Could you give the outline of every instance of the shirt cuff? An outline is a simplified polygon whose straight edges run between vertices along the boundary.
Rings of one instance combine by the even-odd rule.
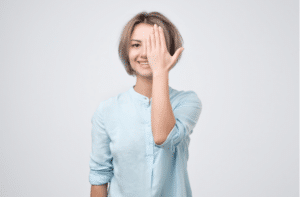
[[[91,170],[90,169],[89,180],[90,184],[93,185],[101,185],[105,184],[109,182],[111,182],[111,178],[113,177],[113,172],[103,172],[99,173],[99,171]]]
[[[177,143],[178,139],[181,139],[180,134],[182,134],[184,133],[179,131],[181,131],[185,128],[181,128],[181,124],[177,124],[179,123],[177,119],[176,118],[176,122],[173,128],[169,134],[167,138],[163,143],[163,144],[158,145],[156,144],[154,145],[160,148],[167,149],[171,150],[174,154],[175,151],[175,147],[179,144]]]

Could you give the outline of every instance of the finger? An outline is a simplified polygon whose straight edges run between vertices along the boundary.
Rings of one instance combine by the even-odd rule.
[[[151,51],[150,37],[151,36],[149,36],[146,41],[147,57],[148,57],[148,56]]]
[[[162,28],[160,27],[159,26],[160,38],[161,47],[167,50],[167,48],[165,40],[164,32]]]
[[[153,52],[156,46],[155,45],[154,29],[153,28],[151,34],[150,32],[151,42],[151,49]]]
[[[158,26],[155,24],[154,26],[155,38],[156,47],[160,49],[160,42],[159,35]]]

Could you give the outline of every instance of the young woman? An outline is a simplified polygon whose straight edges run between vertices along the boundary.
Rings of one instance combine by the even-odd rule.
[[[132,76],[136,76],[136,84],[127,91],[101,102],[92,118],[92,151],[90,155],[90,170],[89,179],[91,186],[91,196],[101,196],[122,197],[191,197],[192,194],[187,171],[188,151],[190,136],[199,118],[203,106],[195,91],[178,91],[169,86],[169,72],[179,60],[183,49],[181,35],[173,23],[160,13],[156,12],[147,13],[142,11],[127,23],[121,35],[119,47],[119,55],[125,67],[127,73]],[[109,190],[106,189],[109,182]]]

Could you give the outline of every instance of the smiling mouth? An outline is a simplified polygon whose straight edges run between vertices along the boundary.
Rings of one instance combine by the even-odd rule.
[[[142,68],[149,68],[149,63],[147,62],[138,62]]]
[[[137,62],[140,64],[145,65],[149,65],[149,63],[147,62]]]

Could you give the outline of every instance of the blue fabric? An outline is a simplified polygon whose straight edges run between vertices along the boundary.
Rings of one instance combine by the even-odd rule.
[[[151,108],[152,100],[145,96],[136,92],[133,85],[129,90],[101,102],[92,117],[92,148],[89,164],[90,168],[89,181],[91,185],[101,185],[109,182],[108,196],[115,197],[191,197],[192,195],[187,169],[187,163],[189,155],[188,150],[190,140],[190,136],[199,118],[202,108],[202,104],[195,91],[177,91],[169,86],[169,91],[170,99],[176,123],[163,144],[157,145],[154,141],[151,128]]]

